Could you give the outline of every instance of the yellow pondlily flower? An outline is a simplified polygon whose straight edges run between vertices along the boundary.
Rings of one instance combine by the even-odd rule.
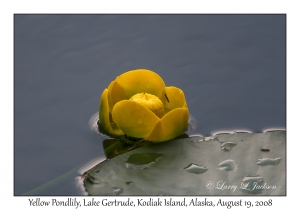
[[[125,135],[136,138],[142,138],[154,142],[160,142],[169,140],[178,136],[184,132],[188,125],[189,113],[184,94],[181,89],[172,86],[166,87],[164,82],[159,75],[152,71],[144,69],[139,69],[126,72],[119,76],[103,91],[100,102],[99,120],[102,128],[109,134],[115,136]]]

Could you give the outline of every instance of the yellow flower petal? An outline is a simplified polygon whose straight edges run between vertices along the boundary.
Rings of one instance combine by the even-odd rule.
[[[184,94],[182,90],[176,87],[170,86],[171,87],[166,87],[164,92],[165,96],[162,101],[163,101],[165,109],[165,113],[166,112],[170,111],[176,108],[183,108],[183,107],[187,108],[187,106]]]
[[[153,129],[160,119],[152,112],[147,108],[134,101],[127,100],[123,100],[115,104],[112,111],[112,116],[113,120],[121,130],[129,136],[137,138],[143,138],[149,135]]]
[[[187,108],[176,108],[168,113],[158,122],[153,130],[149,136],[144,139],[155,142],[160,142],[169,140],[174,138],[178,136],[183,133],[186,129],[188,125],[189,113]]]
[[[160,98],[165,87],[165,83],[159,75],[152,71],[144,69],[138,69],[136,70],[132,70],[125,73],[124,73],[118,77],[117,77],[115,81],[124,89],[126,98],[127,99],[131,98],[135,94],[144,92],[149,93],[155,95]],[[112,90],[111,94],[115,94],[115,90]]]
[[[99,119],[101,126],[105,131],[112,135],[124,135],[124,134],[121,130],[114,126],[113,128],[112,123],[110,119],[110,115],[108,99],[108,89],[105,89],[103,92],[100,100]]]
[[[124,87],[121,87],[117,81],[112,81],[114,82],[111,82],[108,88],[108,94],[109,110],[112,111],[113,106],[118,102],[126,99],[125,92],[123,88]]]

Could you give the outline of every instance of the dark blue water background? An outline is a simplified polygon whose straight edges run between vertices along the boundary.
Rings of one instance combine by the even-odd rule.
[[[154,70],[163,78],[167,86],[177,86],[184,91],[191,115],[197,120],[197,128],[194,133],[209,136],[213,130],[243,128],[260,133],[264,127],[286,127],[286,15],[281,15],[14,15],[14,195],[20,195],[54,179],[102,154],[102,140],[96,132],[91,131],[89,124],[90,117],[98,111],[100,95],[115,77],[130,69],[145,68]],[[46,190],[41,194],[78,195],[74,180],[76,172],[51,190]]]

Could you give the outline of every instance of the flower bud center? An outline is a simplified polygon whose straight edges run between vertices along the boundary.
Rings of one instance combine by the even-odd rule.
[[[128,100],[130,100],[134,101],[142,105],[150,110],[160,118],[164,115],[164,106],[161,100],[156,96],[151,94],[145,93],[138,93],[134,95]]]

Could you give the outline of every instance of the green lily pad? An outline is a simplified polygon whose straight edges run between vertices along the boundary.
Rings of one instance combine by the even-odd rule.
[[[201,195],[286,195],[286,131],[273,131],[264,133],[244,133],[220,134],[210,137],[194,137],[178,139],[167,142],[140,147],[114,157],[99,164],[88,171],[83,182],[84,188],[89,195]]]

